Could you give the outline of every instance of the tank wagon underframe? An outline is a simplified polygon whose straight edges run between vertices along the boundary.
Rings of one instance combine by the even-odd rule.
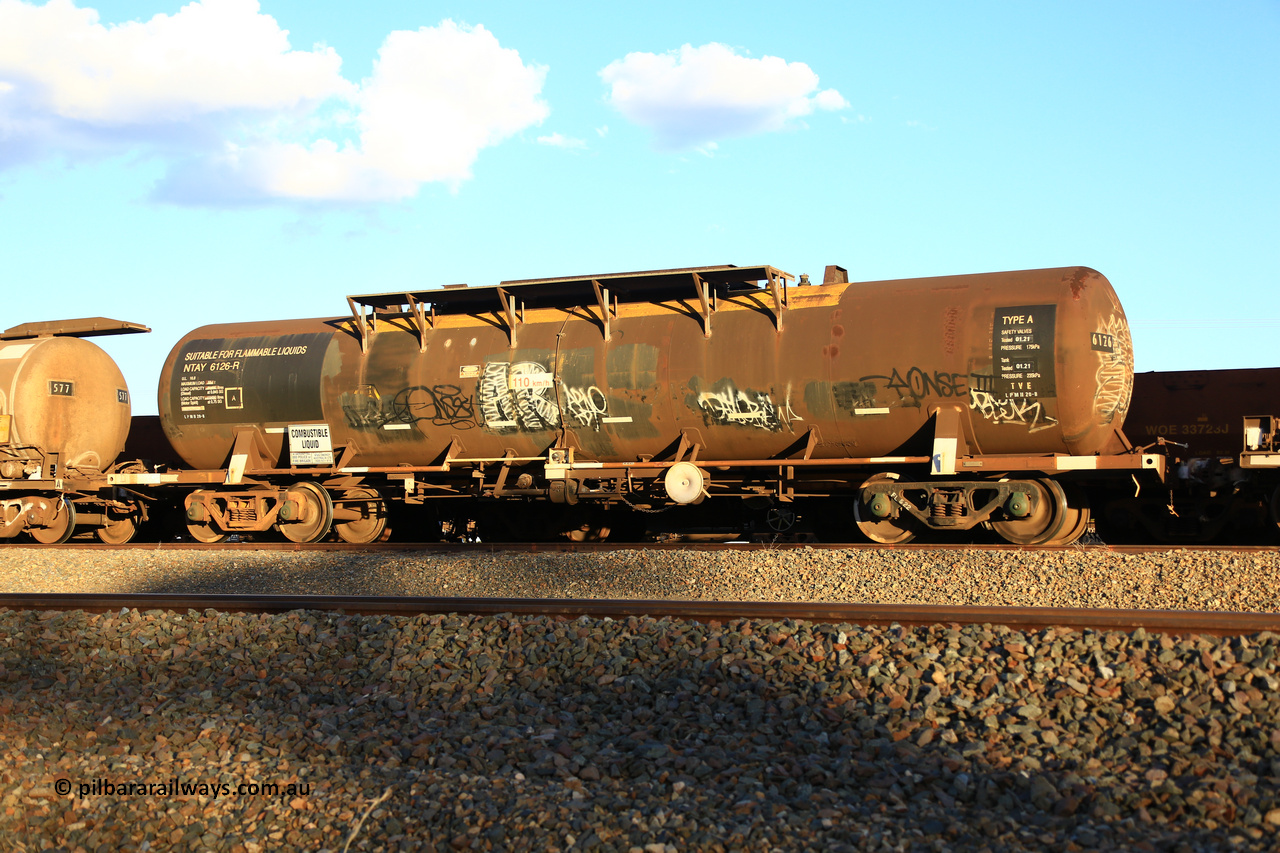
[[[993,468],[992,479],[911,478],[902,471],[916,471],[927,478],[930,457],[875,457],[828,460],[735,460],[699,465],[694,455],[675,461],[622,464],[572,463],[564,451],[552,451],[547,457],[495,459],[454,458],[439,466],[373,471],[358,467],[326,469],[249,469],[238,484],[216,482],[223,473],[111,474],[110,483],[137,486],[167,484],[208,486],[188,492],[185,507],[191,533],[199,541],[217,541],[232,533],[259,533],[275,529],[294,542],[320,541],[333,527],[346,542],[374,542],[385,527],[388,499],[413,504],[462,498],[498,499],[539,498],[560,505],[654,512],[701,504],[708,498],[768,499],[770,508],[808,499],[844,498],[851,512],[848,521],[875,542],[906,542],[925,529],[961,532],[989,522],[1008,541],[1030,545],[1076,540],[1090,518],[1077,490],[1060,478],[1082,471],[1081,462],[1100,462],[1097,457],[1032,457],[964,460]],[[1139,471],[1158,478],[1163,470],[1163,456],[1145,453],[1125,465],[1109,459],[1086,470],[1129,476]],[[309,486],[319,483],[327,498]],[[329,519],[313,527],[313,518]]]
[[[905,541],[921,530],[956,531],[986,524],[1010,541],[1031,544],[1074,540],[1090,519],[1078,478],[1160,483],[1165,457],[1135,451],[1119,433],[1132,384],[1132,356],[1124,314],[1104,277],[1082,268],[850,285],[840,267],[829,267],[823,285],[794,285],[786,272],[762,266],[697,268],[513,282],[492,287],[351,296],[349,318],[204,327],[177,344],[161,375],[160,408],[166,434],[191,471],[112,475],[113,486],[187,486],[184,507],[191,535],[205,540],[275,529],[298,542],[324,537],[332,527],[347,541],[372,541],[383,534],[392,505],[441,504],[444,498],[470,498],[480,513],[547,519],[546,505],[558,506],[577,536],[608,525],[587,510],[693,518],[714,497],[729,517],[760,506],[775,532],[808,500],[840,506],[833,522],[883,542]]]

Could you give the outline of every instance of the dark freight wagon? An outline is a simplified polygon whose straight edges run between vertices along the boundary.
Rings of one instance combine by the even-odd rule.
[[[1113,495],[1094,509],[1098,529],[1110,543],[1159,541],[1192,543],[1222,540],[1238,543],[1254,541],[1273,533],[1280,518],[1280,496],[1275,475],[1280,459],[1274,452],[1275,419],[1270,415],[1280,409],[1280,368],[1166,371],[1136,373],[1134,398],[1125,431],[1135,444],[1160,446],[1170,457],[1166,488]]]

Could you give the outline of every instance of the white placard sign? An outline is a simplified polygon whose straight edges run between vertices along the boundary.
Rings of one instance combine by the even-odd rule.
[[[290,458],[291,465],[333,465],[333,456],[330,429],[327,424],[305,424],[303,425],[290,425],[288,429]]]

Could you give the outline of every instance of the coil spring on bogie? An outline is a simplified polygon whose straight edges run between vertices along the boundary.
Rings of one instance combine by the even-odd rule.
[[[952,518],[961,517],[968,514],[963,492],[938,492],[933,495],[930,505],[930,517],[935,518]]]
[[[258,516],[256,504],[256,500],[250,499],[233,499],[228,502],[228,517],[231,525],[250,525],[256,522]]]

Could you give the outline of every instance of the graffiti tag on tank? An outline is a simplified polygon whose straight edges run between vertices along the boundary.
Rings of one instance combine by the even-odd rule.
[[[842,382],[833,384],[832,389],[836,405],[855,414],[860,410],[885,408],[893,406],[919,408],[925,398],[950,398],[968,396],[968,379],[965,373],[934,370],[914,366],[904,370],[895,366],[888,374],[870,374],[862,376],[855,382]]]
[[[566,417],[580,425],[599,431],[608,416],[608,400],[604,393],[598,386],[592,385],[585,388],[563,385]]]
[[[381,397],[374,386],[362,385],[354,392],[344,392],[340,397],[339,402],[348,426],[358,429],[379,429],[386,421],[381,402]]]
[[[477,392],[480,420],[486,428],[503,433],[515,431],[540,431],[558,428],[563,419],[566,426],[579,426],[598,432],[606,425],[632,424],[632,416],[611,416],[609,397],[601,387],[593,383],[588,372],[579,385],[564,381],[538,362],[525,361],[516,363],[492,362],[485,364]]]
[[[730,425],[743,426],[771,431],[779,431],[790,426],[791,421],[802,420],[791,408],[789,385],[786,399],[780,408],[769,393],[747,389],[739,389],[729,380],[723,380],[718,389],[697,393],[696,398],[697,408],[701,410],[708,425]]]
[[[402,389],[389,398],[382,397],[374,386],[362,386],[354,393],[348,392],[341,395],[340,404],[348,424],[351,428],[391,430],[411,428],[424,422],[433,426],[466,430],[476,426],[474,396],[464,393],[459,386],[447,384],[432,386],[413,386]]]
[[[1096,389],[1094,401],[1094,411],[1102,423],[1111,423],[1118,417],[1122,419],[1128,411],[1133,389],[1133,365],[1131,333],[1125,316],[1116,304],[1112,313],[1099,330],[1092,334],[1092,350],[1098,355],[1099,363],[1096,375]]]
[[[970,409],[993,424],[1017,424],[1025,426],[1032,434],[1058,425],[1058,420],[1046,414],[1044,407],[1039,400],[999,396],[991,390],[995,385],[995,377],[972,375],[973,385],[970,389]]]
[[[879,407],[876,399],[876,384],[871,381],[860,380],[856,382],[837,382],[832,385],[832,392],[835,403],[838,407],[850,412],[855,412],[860,409],[869,409]]]
[[[533,362],[488,362],[480,381],[478,393],[481,414],[485,427],[501,432],[520,430],[535,431],[554,429],[560,421],[555,394],[555,378],[543,365]]]
[[[962,372],[935,370],[914,366],[908,368],[892,367],[888,373],[862,375],[857,381],[836,382],[830,385],[832,399],[837,409],[854,416],[875,415],[887,415],[892,408],[921,408],[927,399],[947,399],[969,396],[969,376]]]

